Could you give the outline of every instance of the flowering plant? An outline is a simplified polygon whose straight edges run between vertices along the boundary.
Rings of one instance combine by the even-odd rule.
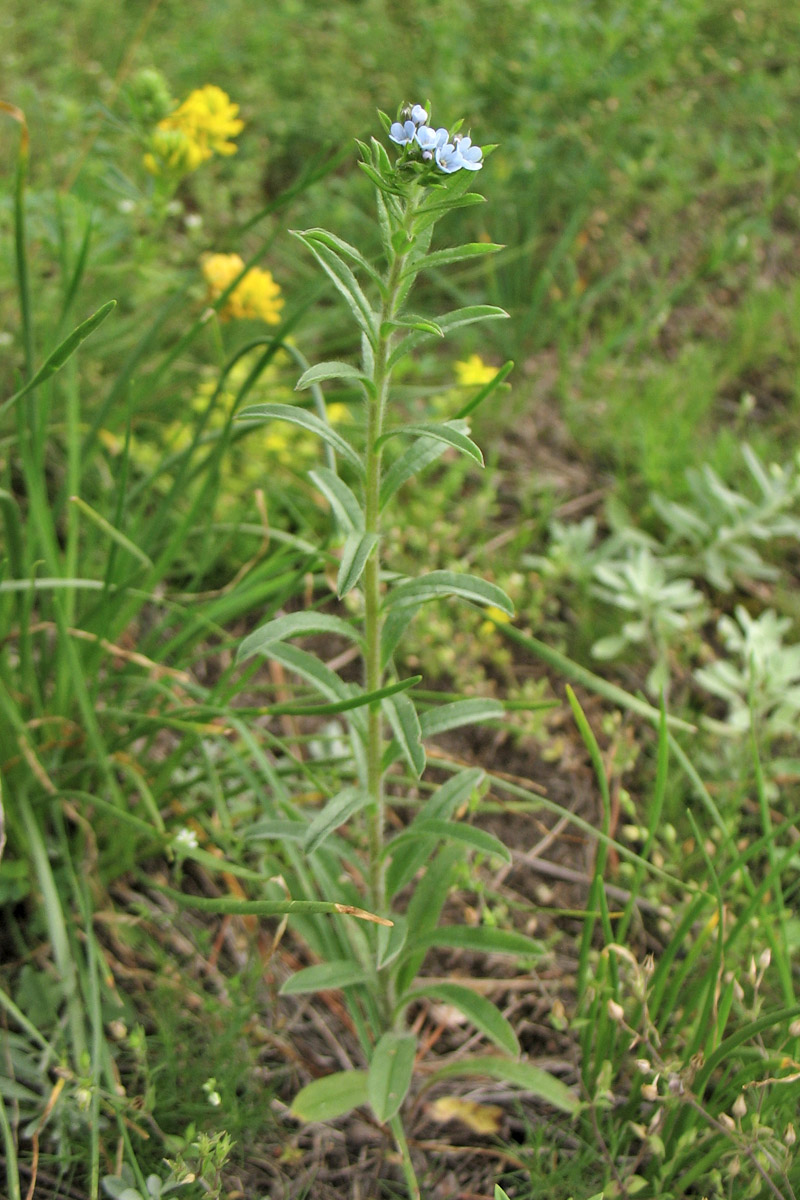
[[[368,905],[377,923],[349,935],[331,936],[328,928],[306,922],[302,930],[319,960],[285,981],[285,995],[344,987],[365,1065],[309,1082],[294,1100],[293,1113],[302,1120],[325,1120],[366,1104],[391,1130],[400,1153],[410,1198],[420,1194],[401,1114],[412,1085],[418,1047],[406,1017],[411,1007],[431,999],[459,1010],[502,1054],[461,1060],[460,1073],[488,1074],[546,1097],[568,1111],[576,1104],[567,1088],[540,1069],[519,1060],[520,1046],[509,1020],[485,997],[459,982],[417,978],[432,945],[467,946],[473,950],[537,956],[539,944],[522,934],[491,928],[438,927],[448,888],[470,851],[510,859],[500,840],[455,818],[480,786],[484,772],[451,764],[452,776],[438,786],[419,783],[426,769],[425,739],[447,730],[503,715],[498,701],[471,698],[420,711],[412,698],[419,676],[401,678],[394,656],[405,631],[423,605],[448,596],[490,611],[496,621],[514,613],[510,599],[498,585],[474,575],[438,570],[407,579],[384,566],[384,519],[401,488],[448,450],[483,465],[482,453],[470,436],[469,414],[499,386],[513,364],[489,373],[453,419],[412,422],[395,411],[394,371],[421,343],[477,321],[506,318],[504,309],[474,304],[430,318],[408,310],[408,298],[421,271],[476,258],[500,248],[485,241],[431,250],[432,233],[441,216],[484,200],[467,189],[485,154],[467,138],[427,124],[429,108],[418,105],[401,107],[396,122],[381,114],[389,140],[400,152],[393,158],[380,140],[360,144],[362,169],[374,183],[384,262],[376,267],[354,246],[320,227],[294,232],[345,301],[360,334],[359,362],[327,361],[305,369],[295,387],[315,395],[316,413],[300,405],[259,404],[244,410],[240,418],[253,426],[279,419],[302,427],[324,441],[328,460],[309,476],[329,506],[340,546],[336,593],[345,603],[344,616],[316,610],[287,613],[268,620],[242,641],[239,659],[263,654],[318,691],[322,702],[295,711],[321,715],[340,714],[347,724],[348,754],[333,790],[311,819],[286,801],[257,831],[260,837],[278,839],[287,868],[282,873],[290,892],[313,893],[313,880],[355,909]],[[360,685],[344,679],[306,650],[288,644],[293,638],[323,633],[352,642],[362,665]],[[361,398],[363,421],[335,430],[321,388],[332,381]],[[390,805],[406,807],[422,785],[433,789],[408,826],[389,818]],[[302,830],[296,850],[286,838],[287,826]]]

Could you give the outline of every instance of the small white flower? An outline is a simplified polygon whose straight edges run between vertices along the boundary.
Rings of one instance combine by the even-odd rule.
[[[182,827],[174,837],[174,846],[186,849],[196,849],[199,843],[196,833],[187,827]]]

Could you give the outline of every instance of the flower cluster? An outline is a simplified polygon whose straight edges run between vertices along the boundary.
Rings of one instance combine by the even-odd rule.
[[[228,297],[219,314],[221,320],[250,318],[262,320],[269,324],[278,324],[284,302],[280,295],[280,287],[274,280],[270,272],[254,266],[240,280]],[[202,272],[208,286],[210,300],[216,300],[244,270],[244,262],[238,254],[225,254],[218,253],[206,255],[201,266]]]
[[[176,110],[159,121],[150,139],[150,147],[144,158],[145,167],[154,175],[190,173],[215,154],[227,156],[236,152],[237,148],[233,140],[241,131],[244,124],[238,117],[239,108],[222,89],[214,85],[207,85],[193,91]]]
[[[423,161],[433,161],[441,171],[450,174],[463,168],[474,171],[482,168],[483,150],[473,145],[470,137],[455,133],[452,138],[447,129],[442,127],[435,129],[427,123],[429,114],[421,105],[416,104],[401,114],[406,119],[392,123],[389,132],[390,139],[400,146],[419,149]]]

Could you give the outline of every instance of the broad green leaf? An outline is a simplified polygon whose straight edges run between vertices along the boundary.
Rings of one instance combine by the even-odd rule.
[[[329,468],[319,467],[309,472],[309,478],[328,501],[338,526],[345,532],[351,532],[355,530],[363,530],[364,516],[360,505],[355,495],[345,482]]]
[[[338,617],[323,613],[302,611],[288,614],[274,619],[255,630],[241,642],[237,655],[237,661],[241,661],[257,653],[267,653],[271,645],[291,638],[319,633],[329,633],[344,637],[352,641],[361,642],[361,637],[358,631],[349,623]]]
[[[306,835],[308,827],[306,821],[294,821],[286,819],[265,819],[256,822],[247,829],[244,833],[245,840],[282,840],[301,842]]]
[[[377,534],[360,531],[354,531],[347,536],[343,549],[341,561],[337,579],[337,595],[341,599],[356,585],[363,571],[368,559],[378,540]]]
[[[314,384],[333,379],[342,379],[355,381],[361,383],[369,382],[359,369],[347,363],[338,361],[326,361],[315,365],[305,371],[295,385],[295,391],[303,390]]]
[[[498,701],[488,698],[471,698],[453,702],[420,714],[420,723],[423,740],[436,736],[443,732],[470,724],[478,724],[484,721],[502,719],[505,714],[504,706]]]
[[[296,425],[318,436],[327,443],[363,475],[363,467],[360,458],[353,448],[343,437],[317,415],[297,406],[285,404],[263,404],[246,408],[236,417],[236,421],[258,423],[269,420],[283,420]]]
[[[481,257],[487,254],[494,253],[504,249],[504,245],[484,242],[468,243],[427,254],[424,261],[424,269],[437,268],[471,258]]]
[[[378,1041],[373,1051],[368,1072],[367,1089],[369,1102],[378,1121],[384,1124],[397,1114],[406,1096],[412,1081],[416,1050],[416,1038],[411,1034],[387,1032]]]
[[[296,995],[328,990],[336,990],[367,982],[370,974],[358,963],[348,960],[337,960],[317,964],[297,971],[284,982],[280,989],[281,995]]]
[[[303,848],[307,854],[311,854],[338,828],[357,812],[369,803],[369,795],[362,789],[355,787],[348,787],[338,793],[328,801],[310,823],[303,839]]]
[[[376,449],[391,438],[398,436],[412,436],[427,437],[443,442],[475,460],[480,466],[484,466],[484,460],[481,450],[471,438],[449,422],[441,423],[407,424],[388,431],[375,444]]]
[[[343,1115],[355,1108],[368,1104],[367,1085],[367,1072],[360,1070],[350,1070],[335,1073],[313,1081],[301,1090],[294,1099],[290,1111],[295,1118],[307,1122],[315,1122],[331,1120]]]
[[[305,231],[291,231],[312,253],[346,301],[358,324],[373,345],[376,343],[377,325],[377,318],[359,284],[349,266],[330,245],[331,236],[320,230],[313,229]]]
[[[404,955],[424,948],[447,947],[489,954],[501,954],[541,958],[545,952],[542,943],[521,933],[482,925],[478,926],[457,925],[453,926],[441,926],[418,937],[407,938]],[[391,934],[392,930],[387,928],[385,934]]]
[[[424,837],[458,842],[469,848],[485,854],[497,856],[507,863],[511,863],[511,855],[505,844],[493,835],[481,829],[459,822],[431,819],[423,821],[416,819],[408,828],[390,841],[385,848],[385,854],[395,853],[396,847],[406,841],[413,841]]]
[[[485,1076],[521,1087],[527,1093],[541,1098],[562,1111],[572,1113],[576,1111],[579,1103],[575,1094],[560,1081],[542,1069],[524,1061],[517,1061],[496,1056],[487,1056],[466,1059],[448,1064],[436,1072],[432,1079],[437,1080],[462,1076]]]
[[[452,595],[480,604],[497,608],[511,616],[515,615],[513,606],[508,596],[497,586],[476,576],[441,570],[431,572],[393,586],[387,595],[385,603],[389,607],[421,604],[438,597]]]
[[[415,707],[409,698],[401,693],[383,700],[382,706],[392,728],[399,750],[414,774],[421,775],[425,768],[426,762],[425,752],[420,739],[420,726]]]
[[[404,483],[440,457],[446,451],[447,443],[429,436],[416,439],[412,444],[392,465],[387,471],[382,481],[380,493],[380,502],[382,508],[394,494]],[[453,420],[448,423],[451,428],[466,435],[470,428],[466,421]]]
[[[495,1043],[499,1047],[515,1057],[521,1052],[515,1032],[508,1021],[494,1004],[482,995],[460,984],[444,982],[415,988],[406,993],[401,999],[397,1009],[401,1010],[422,997],[429,997],[440,1002],[452,1005],[465,1015],[478,1031]]]

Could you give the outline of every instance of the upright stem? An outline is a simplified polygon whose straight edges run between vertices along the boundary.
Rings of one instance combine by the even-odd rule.
[[[373,379],[375,393],[369,404],[366,453],[365,531],[378,539],[364,569],[365,623],[365,684],[367,691],[377,690],[382,686],[381,643],[382,619],[381,609],[380,498],[382,447],[377,444],[382,434],[391,376],[389,361],[394,338],[391,330],[379,335],[375,355]],[[382,761],[384,748],[382,711],[378,703],[369,707],[367,733],[367,788],[371,803],[368,812],[369,889],[373,911],[383,915],[387,905],[383,852],[385,836],[385,802]],[[408,251],[391,251],[385,296],[380,311],[380,327],[397,316],[402,274]],[[413,196],[407,200],[402,228],[410,235],[417,199]]]

